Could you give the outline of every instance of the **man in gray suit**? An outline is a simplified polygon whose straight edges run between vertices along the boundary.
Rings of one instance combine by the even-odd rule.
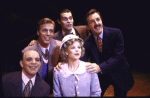
[[[56,64],[57,64],[59,56],[59,54],[54,53],[57,52],[58,49],[61,43],[61,41],[55,40],[53,38],[55,25],[54,21],[50,20],[52,19],[46,18],[44,18],[38,21],[37,34],[39,36],[37,41],[32,45],[30,46],[28,46],[21,51],[23,52],[29,49],[33,49],[37,50],[41,57],[41,66],[38,71],[38,75],[44,79],[42,80],[44,80],[50,85],[51,91],[51,95],[52,93],[52,89],[53,85],[52,80],[53,82],[53,69]]]
[[[58,24],[62,25],[61,26],[61,30],[56,32],[54,35],[54,39],[56,39],[62,41],[63,37],[68,34],[73,34],[78,36],[83,39],[87,36],[88,36],[88,32],[87,31],[86,26],[73,26],[74,21],[73,18],[71,11],[68,9],[62,9],[64,10],[60,11],[58,19],[57,18]]]
[[[41,62],[40,57],[38,52],[34,50],[26,50],[22,55],[22,57],[20,61],[20,66],[22,67],[22,71],[12,72],[3,76],[2,77],[2,96],[5,97],[49,97],[50,93],[50,86],[42,79],[37,75],[36,75],[39,68],[40,68],[41,64]]]

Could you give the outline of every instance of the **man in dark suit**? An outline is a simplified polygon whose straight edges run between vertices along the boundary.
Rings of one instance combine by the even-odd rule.
[[[134,82],[132,75],[130,71],[129,64],[128,64],[124,55],[124,42],[122,33],[120,29],[107,27],[103,26],[102,19],[99,12],[97,10],[93,9],[91,9],[86,15],[86,17],[85,17],[87,29],[92,33],[91,35],[85,38],[84,46],[85,48],[85,54],[83,58],[80,59],[86,61],[90,59],[90,61],[96,64],[87,65],[87,69],[91,68],[91,69],[87,71],[91,73],[97,72],[99,76],[102,91],[102,95],[100,96],[103,96],[106,90],[109,86],[110,84],[113,85],[114,89],[114,95],[117,97],[125,97],[129,89],[133,86]],[[97,41],[98,39],[98,43]]]
[[[4,97],[49,97],[50,93],[50,86],[41,78],[37,75],[36,75],[39,68],[40,68],[41,64],[40,56],[39,55],[37,51],[33,50],[28,50],[23,53],[22,58],[20,61],[20,66],[22,67],[22,71],[20,71],[9,73],[3,76],[2,77],[2,92]]]
[[[86,27],[87,26],[73,26],[74,22],[73,15],[72,17],[72,12],[68,9],[62,9],[64,10],[60,11],[59,15],[57,16],[59,16],[57,20],[60,25],[61,25],[61,30],[56,32],[54,35],[54,39],[56,39],[62,41],[63,37],[68,34],[73,34],[78,36],[83,39],[88,35],[88,33]]]

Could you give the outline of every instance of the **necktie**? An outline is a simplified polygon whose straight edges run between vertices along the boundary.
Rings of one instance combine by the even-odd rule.
[[[48,60],[49,55],[48,50],[47,48],[45,51],[45,55],[42,51],[42,54],[45,60]]]
[[[46,49],[45,52],[45,57],[48,58],[48,49]]]
[[[97,37],[97,45],[99,52],[102,52],[102,40],[98,35]]]
[[[65,36],[71,34],[73,34],[73,32],[69,33],[66,33]]]
[[[29,80],[29,81],[26,85],[23,93],[24,95],[24,97],[29,97],[30,91],[30,84],[31,80]]]

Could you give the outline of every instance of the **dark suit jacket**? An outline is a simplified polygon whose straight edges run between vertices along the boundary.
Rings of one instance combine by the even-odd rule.
[[[74,26],[75,31],[77,36],[78,36],[83,39],[88,36],[88,32],[85,25],[80,25],[82,26]],[[63,38],[62,31],[58,31],[55,33],[53,38],[58,40],[62,41]]]
[[[117,85],[124,90],[126,90],[130,89],[133,85],[134,82],[133,79],[132,75],[130,71],[129,64],[128,64],[124,55],[124,43],[123,36],[121,30],[115,28],[111,28],[103,26],[103,38],[102,43],[103,41],[102,53],[99,52],[93,34],[92,34],[86,38],[85,39],[84,45],[85,49],[85,53],[84,57],[81,58],[81,60],[86,61],[90,58],[91,62],[97,63],[99,66],[102,72],[102,74],[100,72],[99,75],[102,75],[108,74]],[[105,78],[107,78],[106,76]],[[102,79],[101,80],[102,82]]]
[[[4,97],[23,97],[22,88],[22,78],[21,76],[22,72],[20,71],[16,72],[14,72],[7,74],[3,76],[2,77],[2,92]],[[32,96],[34,97],[38,97],[47,96],[47,98],[50,94],[50,86],[43,80],[37,75],[36,78],[34,86],[32,87],[31,94],[31,98]]]

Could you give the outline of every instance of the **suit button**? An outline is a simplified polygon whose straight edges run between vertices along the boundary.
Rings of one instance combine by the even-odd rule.
[[[78,89],[78,86],[75,87]]]

